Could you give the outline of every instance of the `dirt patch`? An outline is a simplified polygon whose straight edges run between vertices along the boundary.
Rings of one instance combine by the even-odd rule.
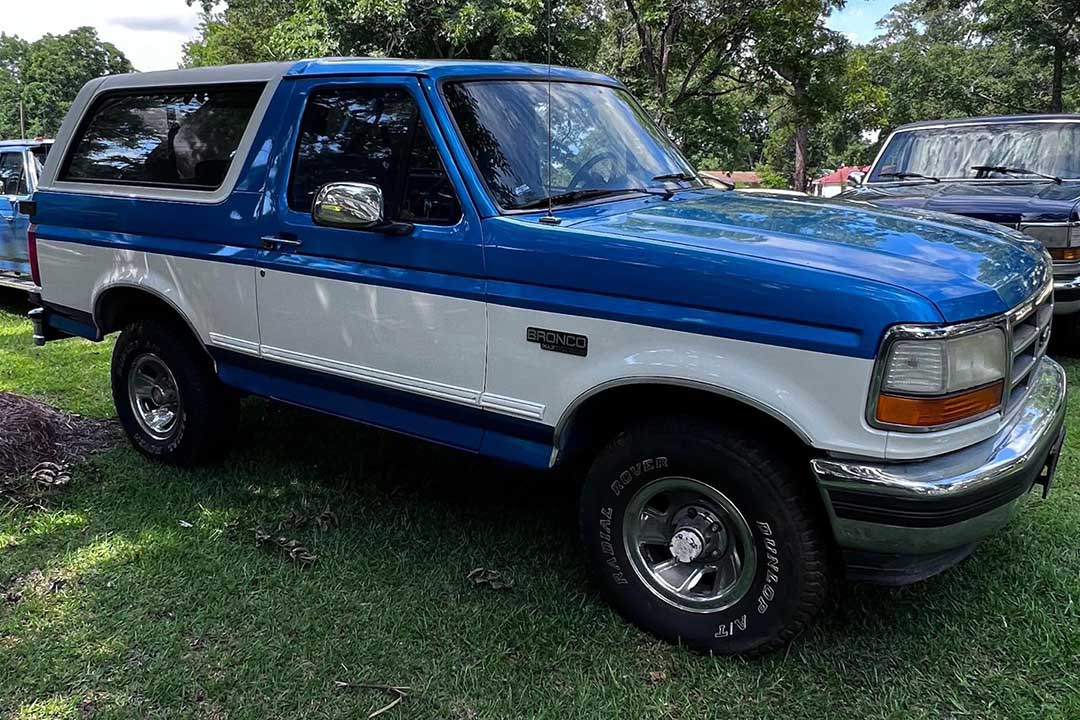
[[[115,422],[90,419],[56,410],[39,401],[13,394],[0,392],[0,499],[18,502],[52,492],[67,484],[70,478],[68,467],[113,446],[119,438],[119,430]]]

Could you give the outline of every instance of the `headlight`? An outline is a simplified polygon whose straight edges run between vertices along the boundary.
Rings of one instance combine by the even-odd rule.
[[[872,419],[883,426],[919,429],[935,429],[986,414],[1001,406],[1007,369],[1007,345],[1004,331],[994,327],[954,336],[930,337],[895,337],[887,340],[882,359]]]

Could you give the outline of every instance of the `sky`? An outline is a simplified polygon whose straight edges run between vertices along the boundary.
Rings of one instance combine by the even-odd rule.
[[[60,34],[83,25],[95,26],[101,38],[116,45],[140,72],[175,68],[180,63],[183,43],[194,37],[198,18],[197,8],[189,7],[184,0],[29,0],[25,2],[14,0],[19,8],[17,12],[3,13],[0,31],[17,35],[27,40],[34,40],[47,33]],[[833,14],[828,21],[829,27],[846,34],[854,43],[866,43],[876,36],[875,24],[898,0],[848,0],[844,9]]]
[[[844,8],[838,12],[834,12],[826,24],[832,29],[846,34],[853,43],[865,43],[875,38],[878,34],[875,23],[884,16],[900,0],[848,0]]]
[[[139,71],[174,69],[180,64],[183,43],[193,38],[198,20],[198,5],[189,8],[185,0],[11,0],[13,5],[8,12],[0,13],[0,31],[33,41],[47,33],[61,34],[80,26],[88,25],[97,29],[100,38],[117,46]]]

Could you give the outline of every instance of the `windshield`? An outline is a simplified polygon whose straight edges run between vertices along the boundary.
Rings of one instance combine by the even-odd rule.
[[[913,173],[930,178],[947,179],[1003,178],[1041,180],[1035,175],[1016,171],[1024,170],[1060,178],[1080,178],[1080,123],[1016,122],[920,129],[897,133],[888,144],[874,168],[868,182],[892,182],[900,180],[926,181],[915,177],[902,177]],[[975,166],[984,166],[976,171]]]
[[[499,205],[508,210],[544,207],[549,194],[558,202],[568,202],[629,192],[701,187],[693,169],[626,91],[606,86],[554,81],[551,86],[551,143],[550,192],[548,188],[548,84],[544,81],[474,81],[447,84],[445,94],[450,108],[476,166]]]

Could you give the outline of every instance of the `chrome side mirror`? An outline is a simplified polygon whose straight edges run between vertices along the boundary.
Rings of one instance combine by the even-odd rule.
[[[312,206],[312,216],[315,224],[350,229],[374,229],[386,224],[383,218],[384,207],[382,191],[378,186],[366,183],[337,182],[323,185],[317,193]]]
[[[849,187],[857,187],[862,185],[865,175],[865,173],[861,171],[853,171],[847,176],[846,185]]]

